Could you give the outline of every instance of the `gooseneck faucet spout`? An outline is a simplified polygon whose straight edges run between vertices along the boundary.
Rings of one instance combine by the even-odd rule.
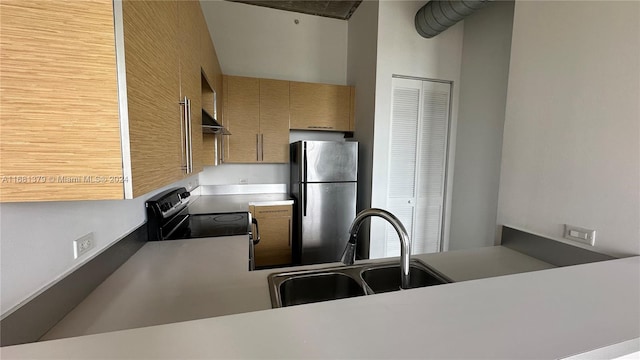
[[[409,268],[411,244],[409,236],[405,228],[398,218],[391,213],[385,210],[376,208],[369,208],[358,213],[351,225],[349,232],[350,236],[342,256],[342,262],[346,265],[351,265],[355,262],[357,234],[362,223],[367,218],[373,216],[381,217],[389,222],[394,228],[398,234],[401,245],[401,289],[408,289],[410,286]]]

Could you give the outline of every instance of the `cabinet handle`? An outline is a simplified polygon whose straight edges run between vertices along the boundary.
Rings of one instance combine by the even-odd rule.
[[[215,135],[220,139],[220,147],[219,162],[220,164],[224,163],[225,145],[224,136],[219,135]]]
[[[187,97],[185,96],[183,100],[178,103],[183,107],[181,115],[180,123],[181,127],[181,151],[182,155],[181,159],[183,165],[181,167],[182,170],[188,173],[188,159],[186,154],[187,152],[187,144],[188,142],[186,134],[187,132],[187,119],[188,115],[187,104]]]
[[[259,134],[256,134],[256,161],[258,161],[260,160],[259,155],[260,147]]]
[[[333,129],[333,127],[331,126],[308,126],[308,128],[315,129]]]
[[[288,236],[288,240],[289,248],[291,248],[292,244],[292,221],[290,217],[289,219]]]
[[[264,141],[263,134],[260,134],[260,149],[261,153],[260,158],[261,161],[264,161]]]
[[[261,239],[259,229],[258,221],[254,216],[252,219],[252,224],[255,225],[255,236],[253,239],[253,244],[256,245],[260,242]]]
[[[193,173],[193,153],[192,140],[193,136],[192,131],[192,121],[191,100],[187,98],[188,116],[188,144],[189,148],[188,152],[189,160],[189,167],[188,172],[189,174]]]

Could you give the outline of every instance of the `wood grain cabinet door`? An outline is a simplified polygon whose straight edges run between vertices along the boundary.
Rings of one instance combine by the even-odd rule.
[[[254,78],[231,76],[224,76],[223,85],[225,95],[224,98],[224,124],[232,135],[225,137],[225,162],[236,163],[254,163],[258,162],[259,156],[259,128],[260,117],[259,113],[260,105],[260,96],[259,79]]]
[[[180,79],[181,99],[188,98],[190,102],[190,119],[191,137],[190,141],[191,151],[191,171],[183,176],[191,176],[196,173],[200,172],[203,168],[203,148],[202,119],[201,64],[201,39],[199,22],[202,16],[199,2],[194,0],[183,0],[178,2],[179,25],[180,53]]]
[[[0,141],[0,201],[92,200],[97,199],[122,199],[124,195],[117,85],[113,6],[112,0],[92,1],[41,1],[1,0],[0,8]],[[115,180],[111,182],[96,181],[97,176]]]
[[[287,163],[289,160],[289,81],[260,79],[260,161],[266,163]]]
[[[129,114],[129,132],[131,152],[131,166],[133,186],[133,196],[136,197],[182,179],[184,175],[182,154],[183,138],[181,134],[180,82],[178,16],[178,3],[174,1],[130,1],[123,1],[123,17],[127,87],[127,99]]]
[[[250,210],[253,216],[258,220],[261,240],[255,247],[255,263],[257,267],[284,265],[291,264],[292,258],[291,246],[292,232],[292,208],[289,204],[285,206],[251,206]]]
[[[349,86],[345,86],[325,84],[294,82],[290,82],[290,123],[291,129],[309,130],[342,131],[350,131],[351,102],[350,98],[351,94],[351,90]]]
[[[216,52],[210,35],[208,30],[207,23],[201,11],[200,16],[197,20],[199,28],[201,53],[202,89],[202,107],[213,115],[214,111],[213,106],[214,106],[213,93],[208,90],[213,90],[216,94],[217,120],[222,121],[222,100],[223,96],[222,85],[222,73]],[[203,149],[203,165],[217,165],[222,151],[220,147],[224,139],[220,135],[216,140],[216,135],[212,134],[203,134],[203,141],[202,145]]]

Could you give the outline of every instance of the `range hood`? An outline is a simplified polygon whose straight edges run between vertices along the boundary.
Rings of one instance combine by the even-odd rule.
[[[205,133],[214,134],[231,135],[231,133],[218,122],[209,112],[202,108],[202,132]]]

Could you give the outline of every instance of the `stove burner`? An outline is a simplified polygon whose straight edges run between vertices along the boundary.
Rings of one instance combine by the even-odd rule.
[[[149,199],[145,205],[147,209],[149,240],[164,240],[243,235],[251,235],[252,231],[251,216],[248,211],[223,213],[190,214],[188,205],[189,193],[183,187],[168,190]]]

